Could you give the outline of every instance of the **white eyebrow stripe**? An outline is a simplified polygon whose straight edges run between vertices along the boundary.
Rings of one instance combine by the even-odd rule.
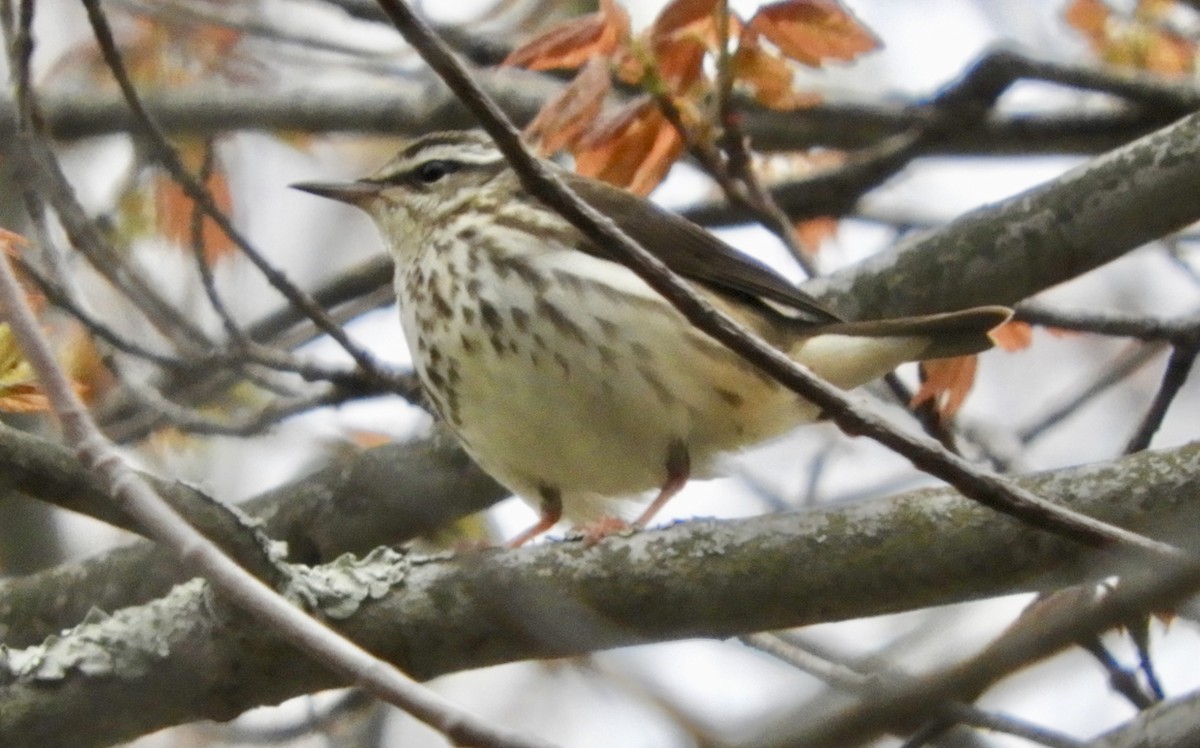
[[[503,155],[493,147],[465,147],[467,144],[439,144],[423,150],[407,161],[406,166],[414,165],[434,160],[445,160],[478,165],[487,165],[503,161]]]

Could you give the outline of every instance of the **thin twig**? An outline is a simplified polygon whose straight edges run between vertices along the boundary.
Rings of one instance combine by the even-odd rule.
[[[1022,303],[1016,307],[1014,318],[1031,324],[1068,330],[1120,337],[1130,337],[1149,342],[1158,341],[1182,342],[1195,335],[1200,328],[1200,315],[1194,314],[1172,318],[1161,318],[1107,311],[1055,309],[1038,303]]]
[[[391,381],[391,375],[376,364],[374,357],[349,338],[343,328],[332,321],[319,305],[262,256],[236,228],[215,202],[210,192],[190,174],[161,129],[144,106],[127,72],[106,17],[97,0],[84,0],[90,24],[104,59],[141,127],[155,156],[185,192],[260,271],[273,288],[306,314],[319,328],[342,347],[365,372],[384,381]]]
[[[133,357],[145,360],[164,369],[193,371],[198,367],[216,363],[219,357],[203,356],[199,358],[182,359],[154,351],[143,345],[126,338],[86,310],[71,297],[70,293],[48,278],[39,269],[17,257],[17,267],[46,298],[51,304],[77,320],[92,334],[111,347]]]
[[[1149,709],[1157,700],[1146,692],[1138,681],[1136,673],[1129,670],[1122,666],[1103,643],[1099,635],[1082,638],[1078,644],[1101,665],[1107,674],[1110,687],[1126,699],[1135,708],[1139,710]]]
[[[153,390],[141,391],[131,386],[126,390],[136,400],[143,403],[145,412],[152,413],[155,425],[168,424],[185,433],[244,437],[258,434],[287,419],[316,408],[341,404],[349,400],[361,398],[358,393],[346,391],[330,386],[308,395],[277,398],[246,416],[226,418],[221,420],[203,415],[193,409],[180,406],[166,399]]]
[[[1200,352],[1200,315],[1193,314],[1173,319],[1166,319],[1107,312],[1089,312],[1060,310],[1034,304],[1022,304],[1018,309],[1017,318],[1035,324],[1111,336],[1131,337],[1148,342],[1169,341],[1173,347],[1163,378],[1149,409],[1127,444],[1124,452],[1130,453],[1147,448],[1171,404],[1189,375],[1195,359]],[[1028,428],[1022,437],[1026,441],[1041,431]],[[1096,384],[1106,386],[1113,382],[1113,377],[1106,377]],[[1093,394],[1095,384],[1085,394]],[[1076,398],[1071,404],[1077,404],[1082,399]],[[1146,355],[1158,352],[1151,348]],[[1130,367],[1122,367],[1122,371],[1130,371]],[[1042,423],[1054,423],[1049,418]]]
[[[687,145],[689,152],[703,167],[706,173],[715,180],[730,204],[738,206],[772,233],[783,243],[796,262],[809,277],[817,276],[816,267],[800,245],[791,222],[753,175],[748,156],[740,158],[737,154],[744,151],[744,144],[735,136],[730,141],[737,140],[737,146],[727,150],[728,158],[716,147],[702,138],[697,138],[691,133],[677,107],[667,93],[657,93],[654,98],[664,116]],[[744,168],[736,169],[731,164],[744,160]]]
[[[20,147],[9,149],[27,192],[38,192],[36,199],[45,200],[55,209],[72,245],[81,252],[94,269],[139,309],[150,324],[181,350],[206,349],[212,345],[202,331],[179,313],[136,268],[110,246],[78,201],[71,185],[63,173],[44,135],[45,128],[38,101],[30,80],[29,68],[33,45],[29,24],[32,18],[32,2],[21,2],[17,28],[12,28],[10,14],[5,14],[5,33],[16,92],[17,116],[17,131]]]
[[[1035,440],[1073,414],[1081,407],[1109,389],[1133,374],[1159,355],[1163,346],[1137,346],[1135,350],[1127,353],[1101,374],[1088,386],[1065,402],[1043,414],[1036,422],[1017,430],[1015,436],[1022,444],[1027,444]]]
[[[274,423],[311,408],[338,404],[354,398],[395,391],[392,385],[381,391],[374,379],[364,379],[357,369],[346,369],[305,361],[278,350],[247,342],[246,349],[213,351],[206,355],[184,359],[158,353],[122,336],[76,304],[69,296],[33,267],[17,258],[18,265],[52,304],[74,317],[101,341],[129,356],[142,359],[169,371],[179,373],[194,382],[197,371],[238,371],[256,385],[270,391],[281,391],[279,387],[253,370],[254,365],[263,366],[275,371],[296,374],[308,382],[325,381],[334,386],[323,393],[285,399],[267,406],[251,417],[234,422],[223,422],[202,416],[195,410],[184,408],[157,392],[139,392],[129,377],[118,377],[130,397],[144,405],[143,418],[131,423],[128,414],[122,417],[119,432],[127,439],[132,428],[140,435],[166,422],[192,433],[243,435],[257,432]],[[416,400],[419,385],[406,375],[401,378],[408,384],[406,398]],[[119,367],[117,361],[109,360],[110,366]]]
[[[770,632],[739,637],[744,644],[777,658],[803,671],[840,690],[868,700],[886,687],[899,688],[912,677],[893,672],[882,673],[878,672],[863,673],[844,663],[831,660],[808,649],[795,637],[782,638]],[[992,714],[960,700],[952,699],[939,706],[934,721],[951,725],[958,723],[1019,736],[1052,748],[1081,748],[1083,743],[1060,733],[997,714]]]
[[[1089,637],[1134,619],[1148,610],[1163,609],[1194,593],[1200,585],[1200,566],[1191,563],[1157,568],[1125,577],[1117,587],[1098,592],[1091,588],[1074,588],[1064,593],[1069,599],[1059,599],[1027,613],[979,654],[965,661],[946,667],[896,688],[889,688],[886,695],[874,699],[862,709],[853,709],[790,737],[792,744],[820,748],[858,744],[868,736],[895,724],[904,724],[936,712],[947,698],[959,698],[966,693],[980,693],[1002,677],[1048,657]]]
[[[1168,361],[1161,383],[1147,412],[1127,444],[1125,451],[1131,453],[1148,448],[1155,433],[1161,425],[1171,404],[1189,376],[1197,356],[1200,352],[1200,336],[1196,336],[1188,343],[1176,345]]]
[[[380,660],[301,610],[233,561],[171,508],[143,479],[128,466],[96,426],[56,360],[20,290],[9,261],[0,262],[0,312],[10,326],[50,403],[67,439],[81,461],[105,484],[120,509],[139,523],[161,546],[175,550],[183,564],[206,578],[223,597],[308,654],[383,699],[398,706],[459,744],[491,748],[546,745],[492,727],[418,684],[389,663]],[[16,238],[9,234],[3,241],[10,243]]]
[[[197,201],[193,201],[189,224],[190,248],[200,276],[203,288],[211,306],[218,316],[230,340],[236,346],[244,348],[247,340],[217,290],[214,275],[207,254],[204,228],[205,212]],[[202,186],[206,185],[211,177],[215,164],[215,146],[212,139],[206,139],[203,148],[203,158],[198,177],[198,183]]]

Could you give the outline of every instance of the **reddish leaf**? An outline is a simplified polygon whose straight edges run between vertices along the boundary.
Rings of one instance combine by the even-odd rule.
[[[1194,42],[1179,36],[1167,30],[1155,28],[1148,29],[1144,36],[1140,68],[1144,70],[1162,75],[1179,76],[1190,73],[1194,69],[1197,49]]]
[[[603,120],[580,141],[574,152],[576,169],[581,174],[592,176],[622,187],[642,196],[648,195],[660,182],[684,150],[684,143],[678,132],[665,118],[654,101],[646,97],[640,97]]]
[[[619,49],[627,45],[630,37],[630,23],[628,13],[614,0],[600,0],[600,11],[559,24],[514,50],[501,64],[522,67],[534,70],[578,67],[594,56],[610,56]]]
[[[737,82],[748,87],[755,99],[764,105],[777,110],[789,110],[814,105],[820,102],[820,96],[815,94],[801,94],[793,89],[794,69],[786,60],[764,49],[757,41],[757,34],[744,33],[732,60],[734,76]]]
[[[1110,65],[1147,71],[1163,75],[1180,76],[1190,74],[1196,67],[1197,45],[1194,40],[1180,35],[1172,30],[1168,21],[1177,8],[1174,0],[1140,0],[1132,15],[1115,13],[1108,4],[1099,0],[1073,0],[1064,13],[1065,20],[1086,38],[1093,51],[1103,60]]]
[[[789,58],[810,66],[818,67],[827,60],[847,61],[879,47],[879,41],[851,13],[832,0],[786,0],[761,7],[747,24],[750,29],[771,41]]]
[[[677,95],[687,95],[702,78],[704,73],[703,63],[707,54],[717,55],[721,44],[717,14],[722,5],[714,0],[674,0],[665,7],[656,19],[648,34],[648,44],[653,53],[653,62],[660,78],[671,92]],[[727,11],[727,32],[732,38],[741,33],[742,23],[736,14]]]
[[[910,407],[916,407],[928,402],[933,403],[942,422],[946,422],[954,416],[961,407],[973,383],[977,365],[977,356],[972,355],[921,362],[922,383],[910,402]]]
[[[709,27],[714,25],[714,16],[718,6],[718,0],[673,0],[664,7],[656,19],[651,30],[651,39],[655,40],[667,37],[673,37],[686,33],[689,28],[694,26]]]
[[[48,401],[37,385],[36,378],[32,368],[26,360],[8,324],[0,322],[0,412],[24,413],[45,410],[49,407]]]
[[[1102,0],[1073,0],[1064,12],[1064,17],[1067,23],[1076,29],[1094,43],[1105,38],[1107,25],[1111,16],[1111,10]]]
[[[1155,21],[1162,21],[1169,20],[1170,16],[1176,12],[1177,0],[1138,0],[1134,9],[1134,17],[1140,20]]]
[[[13,258],[17,258],[20,251],[28,246],[28,240],[22,235],[0,227],[0,249],[6,256]]]
[[[395,439],[390,435],[382,432],[352,429],[347,432],[347,436],[350,442],[355,446],[364,449],[376,447],[392,443]]]
[[[989,335],[996,345],[1004,350],[1012,352],[1028,348],[1032,341],[1032,327],[1026,322],[1011,320],[990,331]]]
[[[49,399],[34,385],[28,385],[0,386],[0,412],[17,413],[30,413],[47,411],[49,407]]]
[[[70,327],[66,334],[66,342],[62,348],[61,357],[63,368],[68,374],[77,393],[86,403],[91,404],[111,390],[116,383],[116,379],[104,363],[104,359],[87,330],[82,325],[76,324]]]
[[[544,156],[565,148],[569,148],[575,144],[587,127],[595,123],[611,85],[606,62],[602,57],[594,57],[584,64],[577,76],[562,92],[545,103],[534,120],[527,125],[524,132],[527,138],[538,145],[538,149]]]
[[[28,240],[20,234],[0,228],[0,255],[15,259],[19,257],[20,253],[28,247]],[[45,296],[35,289],[34,285],[17,264],[13,262],[12,267],[25,296],[26,303],[38,313],[45,305]],[[1,258],[0,261],[7,261]]]
[[[832,216],[823,216],[799,222],[795,226],[796,236],[803,251],[810,256],[818,253],[824,241],[831,238],[836,234],[838,219]]]
[[[655,45],[655,58],[659,76],[671,92],[677,95],[684,95],[702,78],[704,58],[708,50],[704,43],[691,36],[659,40]]]
[[[192,235],[191,227],[195,204],[175,181],[165,176],[160,176],[156,182],[155,198],[160,230],[167,239],[180,246],[190,246]],[[234,252],[235,247],[229,239],[211,219],[204,218],[201,234],[206,262],[211,265]],[[231,205],[231,197],[228,184],[223,174],[214,174],[206,184],[218,206],[224,211],[228,211]]]

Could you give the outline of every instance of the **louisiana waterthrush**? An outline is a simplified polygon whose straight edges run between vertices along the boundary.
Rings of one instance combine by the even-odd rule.
[[[493,142],[480,131],[435,133],[412,141],[378,172],[354,183],[299,183],[296,188],[361,207],[374,219],[394,259],[403,330],[420,377],[436,410],[483,468],[513,492],[540,505],[541,520],[512,542],[518,545],[552,527],[566,511],[569,517],[595,516],[602,500],[658,490],[658,495],[636,523],[644,524],[690,477],[710,476],[716,456],[772,438],[819,416],[818,410],[697,329],[636,275],[526,191]],[[953,313],[868,322],[846,322],[763,265],[743,255],[690,222],[607,184],[565,172],[561,175],[577,193],[704,294],[713,304],[831,383],[847,389],[877,378],[902,362],[976,353],[993,345],[987,333],[1010,316],[1006,307],[980,307]]]

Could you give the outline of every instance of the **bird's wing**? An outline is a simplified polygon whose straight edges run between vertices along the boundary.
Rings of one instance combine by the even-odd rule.
[[[576,174],[564,173],[565,182],[585,201],[610,218],[627,234],[677,274],[727,294],[756,297],[775,310],[779,305],[793,313],[785,315],[798,321],[819,324],[838,322],[841,318],[814,298],[803,292],[765,265],[736,250],[695,224],[650,202],[603,182]],[[606,259],[615,259],[605,249],[589,246],[584,250],[594,252]]]

